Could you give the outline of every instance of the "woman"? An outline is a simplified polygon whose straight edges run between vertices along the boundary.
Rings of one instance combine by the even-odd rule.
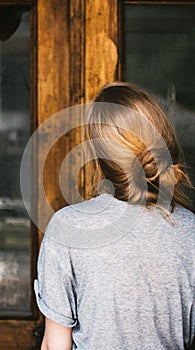
[[[95,349],[118,350],[132,349],[137,350],[157,350],[190,349],[195,335],[194,276],[195,221],[188,198],[185,193],[185,186],[191,186],[184,166],[182,153],[173,130],[164,113],[151,96],[133,84],[123,83],[112,83],[103,88],[88,109],[85,131],[85,143],[92,159],[94,174],[91,184],[93,189],[93,199],[61,209],[52,218],[47,228],[40,252],[38,266],[38,279],[35,283],[35,290],[39,308],[46,317],[46,324],[42,350],[51,349],[65,350],[69,349],[90,350]],[[103,185],[103,194],[98,193],[98,183]]]

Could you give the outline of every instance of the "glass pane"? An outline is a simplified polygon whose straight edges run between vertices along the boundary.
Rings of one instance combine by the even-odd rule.
[[[125,64],[126,70],[125,74],[126,80],[136,83],[146,89],[156,97],[161,106],[165,111],[174,125],[180,141],[183,147],[187,163],[191,169],[190,176],[195,186],[195,160],[194,156],[195,148],[195,100],[194,96],[195,92],[195,67],[194,63],[195,51],[195,5],[125,5],[125,22],[126,26],[125,41]],[[195,208],[195,197],[193,199]]]
[[[30,22],[29,13],[26,8],[0,7],[0,17],[1,21],[0,28],[0,140],[1,144],[0,151],[0,258],[0,318],[6,315],[25,314],[30,313],[30,221],[24,208],[20,191],[20,164],[25,146],[30,134],[30,28]]]

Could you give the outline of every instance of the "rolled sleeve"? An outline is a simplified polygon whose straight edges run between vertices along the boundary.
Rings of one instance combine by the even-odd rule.
[[[39,282],[40,281],[36,280],[34,282],[34,289],[36,297],[38,308],[39,306],[39,309],[44,316],[55,322],[67,327],[73,327],[77,324],[77,320],[64,316],[64,314],[60,314],[56,312],[56,310],[51,309],[45,302],[42,298],[40,293],[39,290]]]
[[[52,240],[46,236],[41,245],[38,261],[38,276],[34,283],[34,289],[38,306],[43,315],[55,322],[68,327],[74,327],[77,322],[76,297],[76,287],[75,283],[70,259],[69,248],[58,243]]]

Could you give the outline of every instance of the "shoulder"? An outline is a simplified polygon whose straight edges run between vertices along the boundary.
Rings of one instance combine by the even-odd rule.
[[[84,246],[87,240],[88,240],[90,235],[92,236],[94,230],[100,229],[100,225],[102,227],[112,222],[112,218],[116,216],[117,207],[115,199],[110,195],[105,194],[86,201],[65,207],[56,212],[52,217],[49,222],[45,232],[45,237],[49,238],[56,241],[58,243],[72,247],[78,247],[78,241],[80,245],[82,236],[82,243]]]
[[[163,246],[170,250],[181,251],[185,250],[189,252],[190,256],[193,252],[193,249],[195,249],[195,215],[190,211],[179,205],[176,205],[170,217],[166,217],[158,208],[153,208],[149,211],[146,212],[145,216],[142,217],[138,226],[139,233],[143,236],[147,233],[146,237],[151,238],[151,245],[153,237]]]
[[[68,205],[62,208],[55,212],[55,213],[51,218],[48,224],[49,225],[55,225],[60,223],[61,221],[64,222],[64,220],[69,220],[67,219],[74,221],[74,219],[78,217],[82,214],[89,214],[89,209],[96,204],[98,200],[97,199],[98,197],[87,200],[86,201],[70,205]]]
[[[92,221],[97,215],[102,213],[104,211],[106,202],[108,205],[109,203],[109,199],[105,196],[99,196],[94,198],[78,203],[66,206],[57,211],[52,217],[49,223],[49,225],[53,225],[51,226],[62,224],[66,224],[70,223],[73,225],[78,226],[80,221],[84,222],[88,222],[90,220]]]
[[[187,251],[189,256],[194,256],[195,242],[195,215],[190,211],[179,205],[177,205],[174,210],[173,215],[173,219],[174,217],[175,224],[172,229],[171,234],[174,240],[177,244],[177,248],[179,249],[179,246],[184,255],[184,250],[186,253]]]
[[[195,217],[194,213],[179,205],[177,205],[174,210],[173,215],[174,218],[178,227],[185,229],[190,232],[192,232],[194,236],[195,230]]]
[[[101,195],[91,199],[78,203],[67,206],[63,208],[56,212],[54,216],[58,217],[59,218],[71,216],[80,216],[97,214],[102,213],[111,206],[112,206],[113,209],[115,204],[116,205],[117,200],[111,195],[105,193]]]

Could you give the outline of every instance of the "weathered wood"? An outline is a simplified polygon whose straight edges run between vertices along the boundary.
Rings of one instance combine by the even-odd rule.
[[[0,324],[0,349],[5,350],[10,350],[8,349],[14,350],[18,349],[27,350],[32,350],[33,346],[35,346],[36,342],[36,340],[34,334],[33,335],[35,328],[35,322],[31,321],[27,321],[15,320],[13,321],[1,321]]]
[[[71,106],[79,104],[84,103],[85,99],[85,55],[85,0],[76,0],[70,2],[70,102]],[[76,173],[78,168],[82,167],[83,159],[82,152],[78,149],[70,159],[70,171],[69,175],[70,179],[70,184],[71,194],[70,192],[71,203],[75,203],[79,200],[77,195],[76,190],[71,184],[71,179],[76,179],[77,174]],[[81,129],[82,128],[78,127],[71,131],[70,136],[70,149],[72,149],[78,145],[82,143],[81,136]],[[77,182],[77,186],[76,186],[82,197],[84,197],[84,173],[82,170],[78,175]],[[79,124],[81,123],[81,117],[79,113],[74,113],[71,117]],[[70,122],[71,125],[71,119]]]
[[[87,0],[86,3],[86,72],[86,102],[91,101],[102,86],[107,83],[118,79],[117,64],[118,60],[117,49],[117,38],[118,40],[117,31],[117,0],[107,0],[103,1],[97,0]]]
[[[105,1],[97,0],[86,0],[86,52],[85,81],[85,86],[86,102],[89,103],[95,96],[101,87],[107,83],[112,82],[119,79],[118,64],[118,55],[117,51],[118,39],[118,0],[103,0]],[[91,164],[87,164],[85,168],[85,185],[86,199],[91,197],[90,185],[92,181],[92,173]]]
[[[30,110],[31,130],[31,134],[36,130],[38,121],[37,120],[37,69],[38,71],[37,62],[37,55],[38,51],[37,40],[37,7],[35,1],[32,1],[30,13],[30,30],[31,36],[30,40],[31,44],[30,48],[31,52],[30,73],[30,95],[31,93],[30,102]],[[31,266],[30,277],[31,284],[30,287],[31,307],[34,317],[38,318],[38,309],[36,305],[34,290],[34,280],[37,275],[37,260],[39,248],[40,243],[38,235],[38,229],[35,224],[31,221],[31,231],[30,254],[30,262]],[[37,175],[38,171],[37,164],[37,154],[38,152],[36,143],[34,143],[32,153],[32,157],[31,172],[32,176],[31,181],[31,187],[33,190],[31,196],[31,203],[33,210],[37,210],[38,196],[38,186]],[[42,322],[42,320],[39,321]]]
[[[69,58],[70,54],[69,45],[69,2],[65,1],[51,0],[38,0],[38,89],[38,126],[54,114],[68,107],[70,103],[70,93],[69,89],[70,71],[70,62]],[[59,139],[51,150],[47,150],[48,145],[47,140],[51,131],[46,128],[45,133],[45,142],[42,142],[41,147],[38,151],[39,155],[39,164],[43,164],[46,161],[44,169],[44,174],[39,173],[39,181],[44,177],[44,184],[46,195],[50,204],[55,211],[66,204],[61,193],[58,178],[60,167],[65,155],[69,152],[69,136]],[[39,198],[38,211],[41,220],[45,217],[45,225],[48,221],[47,207],[45,204],[45,198]],[[58,128],[58,124],[52,127]],[[45,159],[45,151],[47,155],[47,159]],[[39,190],[41,186],[39,182]]]

